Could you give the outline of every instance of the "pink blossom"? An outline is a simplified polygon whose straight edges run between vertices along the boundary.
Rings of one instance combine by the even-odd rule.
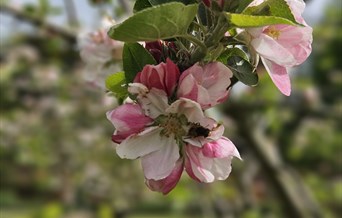
[[[78,45],[80,49],[80,54],[81,58],[86,64],[84,72],[84,79],[94,85],[98,87],[105,88],[104,83],[107,76],[121,70],[118,64],[114,64],[115,61],[121,60],[122,51],[123,43],[114,40],[108,37],[107,32],[110,26],[114,25],[113,21],[108,19],[103,19],[102,28],[96,31],[88,33],[80,34],[78,37]]]
[[[186,98],[181,98],[170,104],[168,102],[168,97],[164,91],[159,89],[153,88],[149,89],[141,83],[133,83],[129,85],[129,93],[137,95],[137,100],[140,105],[138,109],[140,118],[142,112],[154,121],[146,125],[147,122],[142,122],[138,131],[131,131],[122,138],[124,138],[116,148],[117,155],[122,158],[133,159],[140,158],[147,186],[152,190],[167,194],[175,187],[181,176],[185,164],[186,169],[191,178],[203,182],[213,182],[211,181],[227,178],[231,169],[230,163],[233,156],[239,157],[238,153],[234,145],[227,139],[222,136],[224,130],[223,126],[218,124],[212,119],[205,116],[201,107],[197,102]],[[120,120],[125,121],[123,126],[132,126],[125,123],[129,116],[122,118],[124,110],[128,111],[124,104],[120,112],[110,114],[113,121]],[[202,134],[192,134],[192,128],[199,128],[206,131]],[[207,174],[201,174],[205,170]],[[122,133],[117,130],[117,134]],[[133,107],[132,103],[129,107]]]
[[[139,72],[136,76],[134,80],[135,83],[140,83],[144,85],[149,89],[154,88],[162,90],[166,92],[169,97],[172,96],[173,93],[176,87],[180,74],[179,70],[176,64],[174,64],[170,59],[166,59],[166,63],[161,63],[155,66],[153,65],[146,65],[141,72]]]
[[[144,130],[145,126],[151,123],[152,119],[144,115],[144,114],[140,106],[135,104],[125,104],[111,111],[107,112],[107,118],[111,121],[114,126],[116,130],[112,136],[112,140],[118,144],[131,135],[138,133]]]
[[[179,152],[179,147],[177,143],[177,138],[187,133],[186,129],[188,121],[195,122],[204,118],[203,112],[197,103],[187,99],[180,99],[169,105],[152,106],[158,103],[158,101],[145,102],[147,106],[159,108],[159,125],[148,127],[143,131],[137,134],[132,135],[121,142],[116,149],[118,155],[122,158],[135,159],[140,157],[144,173],[146,179],[160,180],[169,176],[175,167],[177,161],[180,157]],[[153,93],[154,87],[151,93],[156,95],[155,99],[167,99],[166,95],[158,96],[158,92]],[[183,114],[186,118],[182,117]]]
[[[198,63],[194,65],[182,73],[179,82],[179,86],[177,96],[187,98],[193,100],[197,102],[201,105],[204,110],[211,107],[226,100],[228,93],[228,88],[231,83],[230,79],[233,75],[230,69],[223,64],[219,62],[214,62],[208,64],[204,66],[200,66]]]
[[[201,148],[194,146],[190,144],[186,145],[186,152],[185,167],[187,172],[190,177],[197,181],[209,183],[218,180],[225,180],[229,175],[231,171],[231,161],[234,156],[241,159],[238,151],[232,142],[228,138],[222,137],[215,141],[209,142],[205,144]]]
[[[304,62],[310,54],[312,49],[311,47],[312,39],[312,28],[306,24],[301,15],[306,4],[301,0],[287,0],[287,1],[297,22],[303,24],[305,27],[286,25],[273,25],[260,28],[252,28],[247,30],[252,37],[250,44],[260,55],[263,63],[272,80],[274,83],[282,93],[288,96],[291,92],[291,88],[290,79],[288,73],[288,68],[296,66]]]
[[[160,180],[146,179],[145,184],[153,191],[155,191],[163,193],[165,195],[169,193],[177,184],[181,177],[183,170],[184,166],[183,165],[183,161],[184,160],[180,159],[176,162],[176,164],[174,168],[170,174],[165,178]]]

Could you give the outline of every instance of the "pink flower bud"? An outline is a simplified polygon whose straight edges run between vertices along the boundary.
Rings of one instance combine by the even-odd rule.
[[[145,127],[153,121],[150,117],[145,116],[140,106],[135,104],[124,104],[111,111],[107,112],[107,118],[111,121],[114,126],[116,130],[112,136],[112,140],[117,143],[121,143],[125,139],[131,135],[136,134],[144,130]]]
[[[161,62],[163,53],[163,46],[161,42],[162,41],[155,41],[151,42],[146,42],[145,48],[147,49],[158,63]]]
[[[208,7],[212,6],[211,5],[211,2],[214,0],[203,0],[203,3]],[[217,0],[217,2],[222,9],[224,5],[224,0]]]
[[[153,65],[146,65],[141,72],[139,72],[136,76],[134,80],[135,83],[141,83],[145,85],[149,90],[153,88],[159,89],[165,91],[169,97],[172,96],[177,84],[178,79],[180,75],[179,69],[178,69],[177,65],[173,63],[170,59],[167,59],[166,63],[161,63],[155,66]]]
[[[203,66],[196,64],[185,71],[182,74],[179,81],[179,86],[177,96],[187,98],[197,102],[201,105],[202,109],[207,109],[226,100],[228,93],[227,89],[231,83],[230,79],[233,75],[230,69],[223,64],[219,62],[214,62]]]
[[[184,160],[180,159],[176,162],[176,164],[173,170],[170,175],[165,178],[160,180],[146,179],[145,184],[153,191],[155,191],[163,193],[165,195],[169,193],[177,184],[181,177],[183,170],[184,166],[183,165],[183,161]]]

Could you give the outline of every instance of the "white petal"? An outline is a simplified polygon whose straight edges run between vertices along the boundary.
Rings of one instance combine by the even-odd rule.
[[[142,105],[142,106],[145,111],[146,115],[152,118],[156,118],[160,115],[165,113],[165,110],[169,107],[168,102],[167,94],[163,91],[158,89],[152,88],[149,93],[144,96],[138,96],[138,99]]]
[[[141,158],[141,161],[145,176],[148,179],[160,180],[170,175],[175,166],[176,162],[179,158],[180,157],[179,153],[179,149],[177,144],[173,137],[163,137],[163,145],[161,149],[152,153],[149,154]]]
[[[181,98],[171,104],[169,108],[165,109],[167,113],[184,114],[187,118],[189,122],[195,123],[199,123],[204,118],[204,114],[202,110],[200,105],[196,102],[189,99],[183,98]]]
[[[118,155],[122,158],[133,159],[143,156],[158,150],[162,148],[163,144],[164,142],[165,144],[165,137],[161,137],[160,134],[161,128],[157,127],[152,127],[148,128],[144,131],[136,135],[131,136],[123,141],[117,146],[116,151]]]
[[[216,158],[214,159],[212,167],[210,171],[214,176],[216,180],[223,180],[227,179],[230,174],[232,169],[231,164],[232,157],[227,157],[225,158]]]
[[[280,65],[287,66],[293,66],[296,62],[295,58],[294,57],[287,48],[283,47],[278,41],[269,36],[265,34],[261,34],[259,38],[252,40],[251,45],[253,46],[257,53],[258,53],[263,57],[276,63]]]

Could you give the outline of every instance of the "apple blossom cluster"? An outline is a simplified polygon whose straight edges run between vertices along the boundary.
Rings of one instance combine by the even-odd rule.
[[[91,43],[82,47],[81,55],[87,63],[95,63],[101,66],[107,65],[112,56],[112,51],[118,41],[123,41],[122,56],[123,72],[112,72],[105,81],[106,88],[119,100],[120,106],[108,112],[107,117],[115,128],[112,139],[116,144],[116,151],[119,157],[130,159],[140,159],[145,178],[146,185],[152,190],[167,194],[176,186],[184,170],[195,181],[209,183],[218,180],[225,180],[231,172],[231,162],[234,157],[241,159],[239,152],[233,143],[223,135],[225,126],[205,114],[206,110],[226,101],[230,90],[237,81],[254,87],[258,82],[258,75],[256,71],[260,59],[271,79],[280,92],[288,96],[291,92],[289,69],[304,62],[311,52],[312,28],[307,25],[302,16],[305,6],[303,0],[177,0],[136,0],[133,15],[123,22],[108,29],[108,36],[101,34],[91,37]],[[102,40],[97,40],[98,35]]]
[[[140,157],[147,185],[151,190],[159,191],[166,194],[173,189],[179,180],[184,168],[190,177],[197,181],[204,182],[211,182],[225,179],[229,176],[231,169],[231,161],[234,156],[240,158],[239,153],[233,143],[227,138],[223,136],[224,127],[204,114],[203,110],[207,109],[218,104],[227,98],[230,79],[233,75],[230,69],[220,62],[213,62],[202,66],[198,63],[181,73],[176,64],[168,58],[165,63],[144,66],[143,70],[137,74],[133,82],[129,84],[128,92],[136,97],[135,103],[126,103],[107,113],[108,118],[116,129],[112,137],[113,141],[119,144],[116,149],[118,155],[122,158],[135,159]]]

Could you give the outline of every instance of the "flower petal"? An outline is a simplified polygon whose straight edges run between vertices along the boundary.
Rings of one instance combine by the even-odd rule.
[[[166,178],[171,173],[175,166],[176,162],[180,158],[179,152],[179,148],[174,138],[175,137],[162,137],[163,141],[161,144],[161,149],[153,152],[147,155],[142,157],[141,160],[142,165],[145,176],[147,179],[151,179],[158,180]]]
[[[291,93],[291,85],[289,76],[286,68],[276,64],[275,63],[265,59],[266,58],[261,58],[262,61],[265,67],[273,82],[276,86],[284,95],[289,96]]]
[[[241,159],[240,155],[235,146],[229,139],[225,137],[221,137],[221,138],[215,141],[210,142],[205,144],[203,147],[202,151],[204,156],[206,157],[213,158],[223,158],[231,156],[235,156]]]
[[[114,126],[116,130],[112,137],[112,140],[117,143],[119,143],[131,135],[141,132],[148,124],[152,123],[152,119],[144,115],[144,114],[140,105],[127,103],[127,104],[122,105],[113,110],[106,113],[107,119],[111,121]]]
[[[199,104],[196,102],[189,99],[183,98],[181,98],[171,104],[166,110],[166,114],[167,113],[184,114],[187,118],[189,122],[195,123],[199,123],[201,120],[205,118],[202,110]]]
[[[258,38],[256,38],[251,41],[251,45],[253,46],[257,53],[258,53],[263,57],[276,63],[280,65],[287,66],[293,66],[296,61],[294,57],[283,45],[279,44],[279,42],[271,37],[265,34],[261,34]]]
[[[157,127],[151,127],[144,129],[146,130],[136,135],[133,135],[123,141],[117,146],[116,151],[119,157],[124,158],[131,159],[135,159],[139,157],[143,156],[158,150],[162,149],[163,146],[165,142],[165,138],[161,136],[160,135],[161,128]]]
[[[205,156],[203,151],[205,146],[201,148],[196,147],[188,144],[186,147],[186,157],[188,160],[186,163],[186,170],[190,177],[194,178],[199,181],[208,183],[212,182],[216,180],[222,180],[226,179],[229,175],[231,171],[231,161],[234,156],[240,157],[236,149],[230,152],[216,152],[215,154],[211,153],[213,155],[221,156],[227,156],[222,158],[214,158]],[[227,155],[223,153],[230,153],[230,155]]]
[[[165,178],[160,180],[146,179],[146,184],[152,191],[156,191],[161,192],[165,195],[169,193],[177,184],[181,177],[183,170],[184,166],[183,165],[183,159],[180,158],[176,163],[176,164],[170,175],[169,175]]]
[[[168,108],[169,107],[168,103],[168,99],[166,93],[163,91],[159,89],[153,88],[150,90],[146,89],[148,88],[142,84],[138,83],[130,83],[129,85],[129,89],[128,89],[131,94],[138,94],[137,99],[141,105],[146,115],[152,118],[155,118],[162,114],[164,114],[167,107]]]

